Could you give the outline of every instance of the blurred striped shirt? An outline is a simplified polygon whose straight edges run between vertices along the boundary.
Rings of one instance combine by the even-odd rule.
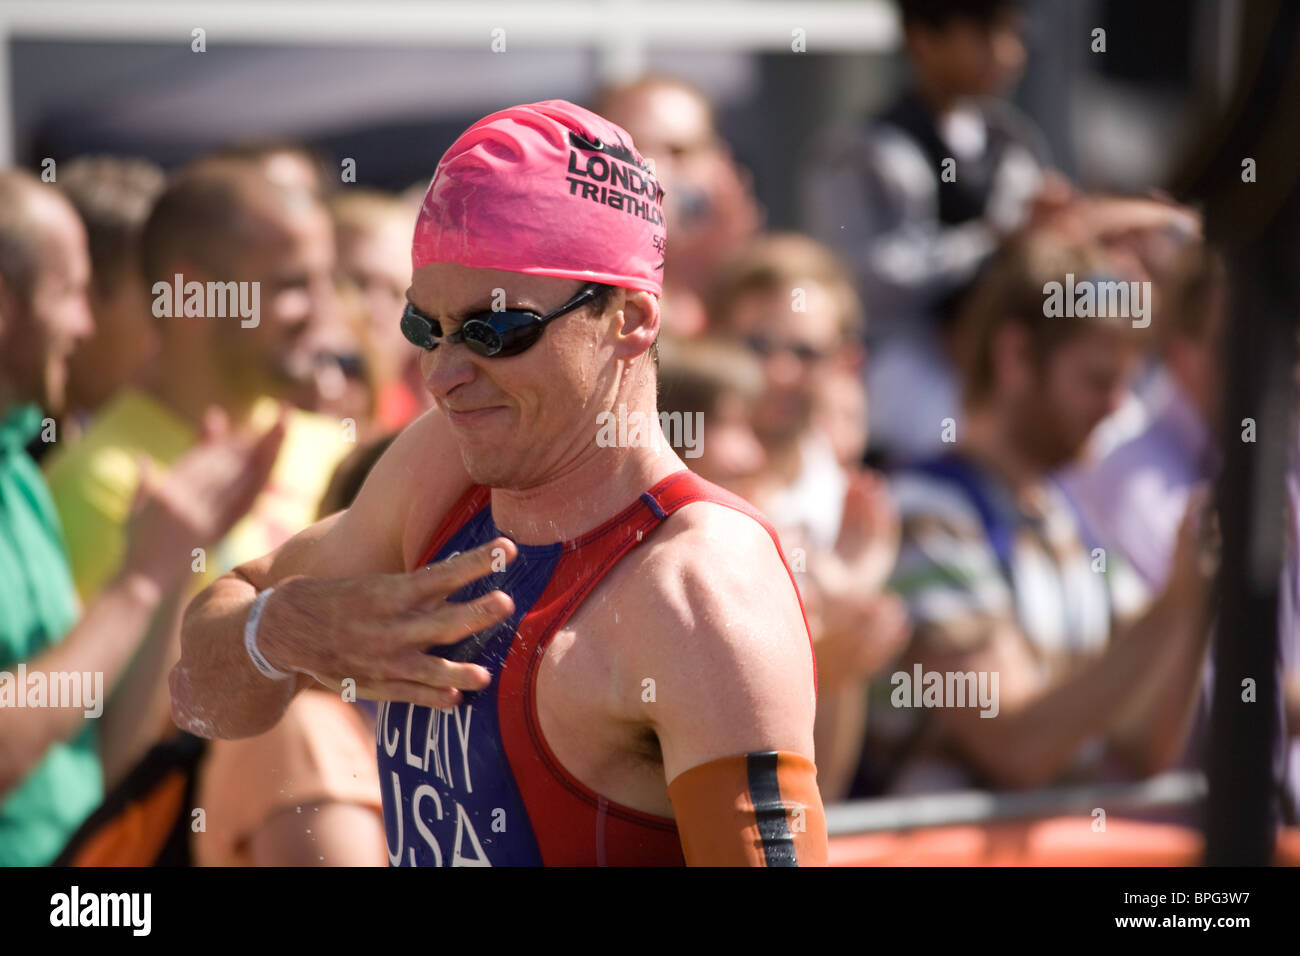
[[[1101,653],[1118,621],[1134,617],[1141,611],[1145,592],[1132,569],[1117,553],[1088,538],[1061,489],[1047,482],[1018,501],[1002,480],[970,462],[964,462],[992,519],[985,518],[971,493],[958,482],[921,471],[902,471],[891,482],[902,522],[902,541],[891,587],[906,600],[915,630],[910,654],[924,664],[930,655],[977,651],[985,647],[1000,626],[1012,625],[1022,637],[1043,680],[1054,680],[1083,661]],[[899,793],[982,785],[976,773],[961,759],[933,723],[923,729],[924,712],[894,710],[889,714],[873,710],[898,736],[913,737],[901,758],[903,767],[892,788]],[[1068,777],[1090,777],[1101,754],[1097,745],[1082,752]],[[1000,556],[990,536],[990,524],[1006,531],[1007,552]]]

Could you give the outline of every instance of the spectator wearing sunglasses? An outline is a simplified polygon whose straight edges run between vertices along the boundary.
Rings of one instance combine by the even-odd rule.
[[[711,323],[746,346],[761,364],[765,388],[752,409],[753,424],[766,453],[766,464],[748,483],[747,496],[774,522],[790,557],[807,572],[798,576],[815,642],[822,691],[817,714],[817,740],[823,792],[829,799],[846,795],[859,756],[865,720],[864,682],[902,648],[908,631],[901,601],[882,592],[897,549],[898,524],[883,480],[854,461],[845,466],[839,457],[846,449],[861,448],[868,435],[846,436],[821,409],[829,385],[856,390],[859,407],[865,403],[857,373],[864,355],[861,347],[862,309],[850,279],[834,255],[823,245],[798,234],[770,234],[752,241],[721,270],[711,296]]]
[[[297,383],[289,398],[295,407],[324,416],[350,426],[358,443],[365,443],[382,429],[377,419],[380,391],[375,369],[379,363],[378,345],[357,289],[341,281],[338,288],[339,309],[325,314],[306,334],[301,348],[297,350],[290,371]]]
[[[837,370],[853,371],[862,359],[859,331],[863,323],[860,304],[847,276],[829,250],[809,238],[793,234],[768,234],[752,241],[721,269],[710,296],[710,322],[724,335],[743,344],[762,364],[765,388],[753,409],[753,425],[766,451],[767,463],[761,481],[751,489],[756,504],[782,528],[826,549],[834,545],[848,477],[838,463],[828,436],[812,425],[819,384]]]

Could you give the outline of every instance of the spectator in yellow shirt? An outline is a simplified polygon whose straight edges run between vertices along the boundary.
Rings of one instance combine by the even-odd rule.
[[[296,385],[292,370],[300,365],[314,325],[333,320],[337,305],[333,289],[334,247],[329,217],[315,197],[275,186],[250,164],[231,160],[203,162],[179,175],[160,198],[143,229],[141,260],[161,343],[160,355],[137,388],[123,388],[104,408],[80,441],[52,452],[45,471],[66,535],[75,583],[83,601],[93,597],[121,561],[126,517],[138,481],[141,456],[166,470],[197,440],[205,408],[222,408],[234,428],[249,425],[263,431],[276,417],[278,404]],[[213,553],[191,555],[197,583],[275,546],[311,522],[333,466],[353,447],[349,424],[291,410],[283,445],[270,480],[250,511]],[[173,295],[178,284],[186,291],[184,297]]]

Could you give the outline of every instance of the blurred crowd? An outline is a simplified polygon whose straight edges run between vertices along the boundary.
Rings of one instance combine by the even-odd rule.
[[[818,665],[817,761],[823,800],[1140,779],[1165,769],[1201,767],[1207,736],[1214,622],[1206,603],[1217,551],[1207,491],[1222,461],[1222,354],[1231,321],[1227,276],[1194,211],[1162,198],[1086,194],[1056,171],[1035,125],[1004,99],[1025,58],[1018,7],[1007,0],[903,0],[907,80],[886,110],[820,137],[807,150],[795,191],[805,218],[800,231],[769,231],[750,178],[720,134],[709,97],[681,79],[656,74],[600,92],[589,107],[626,129],[663,182],[667,224],[659,409],[700,417],[703,438],[688,467],[756,504],[776,526],[806,609]],[[196,865],[386,864],[373,710],[325,690],[300,694],[275,730],[245,741],[184,741],[171,721],[168,682],[185,603],[208,582],[348,504],[394,435],[433,404],[398,324],[411,274],[410,238],[425,182],[398,195],[340,181],[328,158],[291,141],[235,145],[167,172],[138,157],[94,156],[59,161],[53,184],[16,169],[0,171],[0,671],[103,673],[103,716],[68,707],[0,708],[0,865],[48,865],[92,814],[122,809],[114,794],[149,795],[151,760],[191,768],[185,806],[203,810],[160,828]],[[1296,623],[1299,483],[1292,480],[1282,640],[1284,811],[1293,825],[1300,786],[1300,628]],[[260,319],[252,326],[174,301],[172,318],[157,315],[158,288],[179,276],[204,284],[259,283]],[[1131,289],[1121,315],[1046,307],[1052,283]],[[953,674],[996,675],[991,708],[952,702]]]

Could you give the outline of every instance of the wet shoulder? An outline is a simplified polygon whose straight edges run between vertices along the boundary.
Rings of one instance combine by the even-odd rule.
[[[619,606],[621,618],[654,623],[634,637],[640,651],[650,651],[655,644],[669,650],[680,649],[681,640],[726,640],[727,633],[758,635],[770,626],[782,631],[795,631],[806,641],[795,587],[769,531],[753,516],[716,502],[702,501],[686,505],[669,516],[611,575],[609,598]]]

